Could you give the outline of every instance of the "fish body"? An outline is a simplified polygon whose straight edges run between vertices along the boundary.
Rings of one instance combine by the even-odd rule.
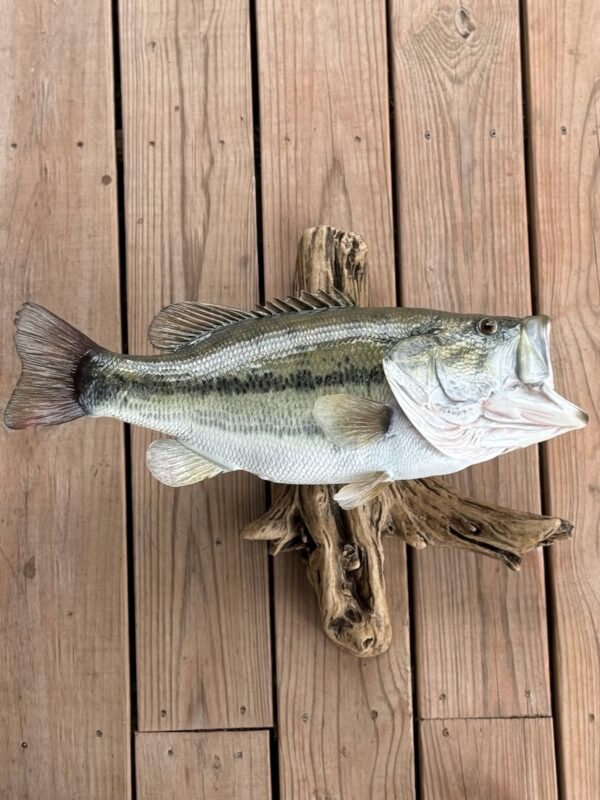
[[[219,329],[196,344],[164,356],[133,358],[101,352],[91,358],[85,371],[81,401],[89,414],[113,417],[172,436],[228,470],[244,469],[270,481],[302,484],[349,483],[371,472],[385,472],[393,479],[413,478],[456,471],[467,465],[463,460],[448,458],[429,444],[403,414],[384,375],[383,357],[400,340],[423,329],[423,312],[403,309],[369,309],[353,307],[249,319]],[[327,437],[313,414],[316,400],[332,395],[359,396],[391,408],[393,417],[386,436],[360,447],[339,447]]]
[[[151,341],[166,352],[156,356],[126,356],[106,351],[43,308],[27,304],[17,319],[16,343],[23,362],[23,374],[4,416],[8,427],[50,424],[85,415],[112,417],[174,437],[151,444],[147,461],[152,473],[169,485],[183,485],[231,470],[245,470],[270,481],[303,484],[348,484],[337,495],[341,505],[348,508],[366,501],[387,481],[445,474],[585,424],[585,414],[553,391],[546,318],[521,319],[453,314],[425,309],[366,309],[355,307],[345,295],[320,293],[275,302],[252,312],[194,303],[176,304],[160,312],[150,328]]]

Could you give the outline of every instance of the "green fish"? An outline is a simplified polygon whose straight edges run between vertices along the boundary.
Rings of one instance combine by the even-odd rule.
[[[373,498],[387,482],[449,473],[586,425],[586,414],[554,391],[549,351],[549,320],[543,316],[516,318],[455,314],[427,309],[357,308],[348,296],[336,291],[277,300],[247,311],[204,303],[182,302],[163,309],[149,327],[150,341],[164,353],[154,356],[120,355],[106,350],[38,304],[25,304],[16,318],[16,347],[22,362],[22,374],[5,411],[5,424],[12,429],[63,423],[86,415],[111,417],[170,436],[151,443],[146,462],[154,477],[171,486],[185,486],[232,470],[245,470],[273,482],[300,484],[343,484],[335,496],[342,508],[353,508]]]

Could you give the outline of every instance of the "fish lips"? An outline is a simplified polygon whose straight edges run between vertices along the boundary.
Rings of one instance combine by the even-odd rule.
[[[561,430],[567,430],[585,427],[588,421],[588,416],[583,410],[557,393],[553,386],[553,374],[549,350],[551,322],[546,315],[537,315],[526,318],[522,321],[521,334],[517,351],[517,373],[521,384],[512,396],[515,410],[523,423]]]
[[[543,314],[526,318],[521,322],[521,333],[517,351],[517,373],[520,381],[528,385],[546,385],[553,389],[553,376],[549,350],[550,332],[551,323],[549,318]]]
[[[537,430],[542,434],[539,438],[535,436],[531,441],[542,441],[564,432],[584,427],[588,421],[588,416],[583,410],[560,395],[550,386],[544,384],[532,386],[520,383],[502,392],[493,394],[484,404],[484,417],[494,423],[517,429],[528,430],[532,433]]]

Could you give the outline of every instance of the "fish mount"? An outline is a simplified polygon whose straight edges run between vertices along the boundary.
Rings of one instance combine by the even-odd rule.
[[[342,510],[333,498],[336,486],[275,486],[272,506],[266,514],[243,529],[242,534],[248,540],[269,540],[271,555],[297,549],[305,560],[308,578],[316,594],[325,634],[344,650],[361,657],[375,656],[385,652],[391,642],[392,630],[385,590],[383,536],[395,536],[417,549],[435,545],[464,549],[499,559],[512,570],[519,570],[524,553],[572,535],[572,526],[568,521],[485,504],[463,496],[439,480],[432,478],[391,483],[373,500],[358,509]],[[305,230],[298,244],[294,292],[339,289],[349,294],[361,305],[368,305],[367,245],[359,235],[324,226]]]

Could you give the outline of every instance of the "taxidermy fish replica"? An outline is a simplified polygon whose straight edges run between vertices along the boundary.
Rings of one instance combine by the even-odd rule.
[[[357,307],[348,296],[336,291],[307,293],[246,311],[203,303],[181,302],[161,310],[149,327],[149,338],[163,354],[151,357],[122,355],[104,349],[41,306],[26,303],[16,318],[16,347],[22,361],[22,375],[5,411],[6,426],[14,429],[63,423],[85,415],[111,417],[172,436],[151,443],[146,462],[154,477],[171,486],[184,486],[233,470],[244,470],[274,482],[300,484],[346,484],[335,494],[340,507],[351,508],[369,501],[389,481],[446,474],[586,425],[586,414],[554,391],[549,353],[549,320],[541,315],[523,319],[454,314],[431,310]]]

